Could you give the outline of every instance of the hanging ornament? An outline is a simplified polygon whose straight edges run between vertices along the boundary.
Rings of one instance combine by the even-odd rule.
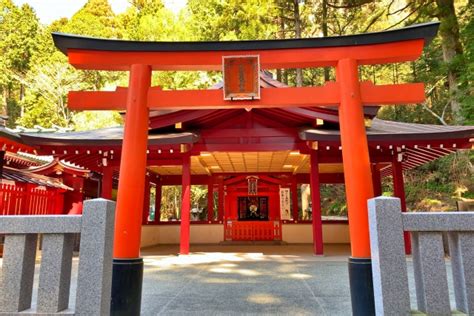
[[[248,178],[247,176],[248,184],[248,195],[250,196],[259,194],[258,193],[258,177],[254,176],[249,176]]]

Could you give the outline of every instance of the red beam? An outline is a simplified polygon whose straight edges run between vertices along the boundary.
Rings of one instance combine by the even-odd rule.
[[[177,122],[185,122],[201,118],[205,116],[208,116],[218,111],[214,110],[200,111],[196,110],[182,110],[182,111],[151,117],[150,118],[150,128],[159,128],[173,125]]]
[[[215,138],[250,137],[293,137],[297,136],[297,129],[293,128],[256,128],[248,129],[231,128],[227,129],[203,129],[199,131],[200,136],[205,139],[211,138]]]
[[[148,95],[148,105],[150,109],[174,109],[178,110],[187,109],[226,109],[251,108],[279,108],[325,106],[338,106],[340,102],[339,84],[334,82],[327,82],[324,86],[316,87],[265,88],[261,90],[261,100],[247,100],[229,101],[223,100],[222,90],[165,90],[155,87],[150,89]],[[361,96],[363,105],[397,104],[418,103],[424,101],[424,85],[420,83],[389,85],[378,86],[365,81],[361,86]],[[69,93],[68,106],[73,110],[125,110],[127,88],[119,88],[115,91],[73,91]]]
[[[226,143],[224,144],[197,144],[193,146],[192,153],[197,154],[203,151],[226,151],[231,152],[268,151],[272,151],[295,150],[304,150],[304,144],[298,143],[265,143],[243,144],[238,144]]]
[[[371,82],[361,82],[360,86],[362,103],[365,106],[379,106],[383,104],[411,104],[423,102],[425,99],[424,84],[422,83],[401,84],[383,85],[375,85]]]
[[[129,70],[131,64],[142,64],[151,65],[154,70],[189,70],[222,71],[222,56],[249,55],[260,55],[260,65],[262,69],[298,68],[335,66],[338,60],[349,58],[357,61],[359,65],[392,63],[415,60],[421,55],[424,44],[424,39],[419,39],[390,43],[356,46],[289,49],[261,50],[230,51],[182,52],[177,51],[169,52],[120,52],[68,49],[69,63],[78,69],[99,70]]]
[[[331,82],[323,86],[319,87],[300,87],[278,88],[267,88],[261,89],[261,99],[257,100],[245,100],[229,101],[223,100],[223,94],[222,90],[171,90],[151,89],[149,95],[149,107],[152,109],[165,109],[163,108],[176,109],[188,108],[197,109],[228,109],[243,108],[294,107],[322,105],[335,105],[339,104],[339,89],[337,83]]]

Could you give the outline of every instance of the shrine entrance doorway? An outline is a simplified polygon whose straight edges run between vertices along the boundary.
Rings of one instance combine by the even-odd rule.
[[[238,198],[238,211],[239,221],[268,221],[268,212],[269,214],[268,206],[268,202],[269,196],[243,196]]]

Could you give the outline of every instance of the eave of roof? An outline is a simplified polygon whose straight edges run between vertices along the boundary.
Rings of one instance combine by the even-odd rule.
[[[423,124],[395,122],[383,120],[375,118],[372,122],[372,126],[367,129],[367,136],[369,141],[405,141],[428,140],[436,140],[455,139],[462,138],[469,139],[474,137],[474,126],[450,126]],[[340,130],[305,129],[300,132],[300,138],[307,141],[321,141],[336,142],[340,141]]]
[[[53,159],[52,161],[46,164],[39,166],[30,167],[27,171],[38,174],[48,174],[44,172],[49,172],[59,171],[77,175],[84,177],[90,173],[90,170],[79,167],[63,161],[57,159]]]
[[[22,170],[17,169],[4,166],[2,178],[8,180],[15,181],[49,187],[65,190],[73,190],[73,188],[65,185],[57,179],[33,173],[28,171]]]
[[[361,34],[332,37],[308,38],[298,39],[261,40],[239,41],[213,41],[191,42],[154,42],[121,40],[94,38],[60,33],[52,33],[53,40],[57,48],[67,55],[69,49],[90,50],[129,52],[156,52],[187,51],[191,52],[206,51],[233,51],[256,50],[291,49],[310,48],[354,46],[388,43],[418,39],[424,39],[425,46],[429,44],[436,34],[439,26],[439,22],[431,22],[411,26],[399,29]]]
[[[23,141],[28,144],[34,146],[44,145],[53,146],[69,146],[73,145],[80,146],[121,146],[123,138],[123,129],[122,125],[117,127],[113,127],[88,131],[57,133],[21,133],[20,136]],[[184,133],[179,133],[155,135],[152,134],[148,136],[148,145],[161,145],[194,143],[198,141],[199,137],[197,134],[189,132],[182,132]]]

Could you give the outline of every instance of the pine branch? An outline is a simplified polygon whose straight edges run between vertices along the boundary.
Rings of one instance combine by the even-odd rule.
[[[443,110],[443,115],[441,116],[436,113],[432,110],[426,105],[426,102],[422,102],[424,103],[421,103],[422,107],[431,114],[439,120],[442,125],[448,125],[444,119],[443,116],[444,116],[444,112]],[[446,104],[448,105],[451,103],[449,102]]]
[[[395,12],[390,12],[390,5],[387,11],[387,16],[389,16],[399,13],[403,11],[409,7],[414,3],[410,2],[407,5],[399,9],[394,11]]]
[[[345,5],[341,5],[333,4],[329,2],[326,2],[326,4],[330,7],[337,9],[349,9],[359,7],[374,1],[370,0],[360,0],[358,3],[357,1],[354,3]]]
[[[444,107],[441,116],[439,115],[427,106],[426,102],[421,103],[422,107],[431,114],[439,120],[442,125],[448,125],[446,122],[444,118],[448,104],[449,105],[451,101],[452,100],[448,100],[448,101]],[[430,97],[433,93],[438,85],[440,83],[448,77],[446,75],[435,82],[431,88],[426,92],[426,97]]]
[[[399,21],[385,29],[385,30],[389,30],[398,25],[404,22],[405,21],[416,12],[418,12],[419,9],[425,5],[422,3],[411,12]],[[418,17],[421,15],[419,14],[417,17]]]
[[[377,22],[383,15],[383,13],[386,11],[382,10],[381,12],[371,19],[369,23],[365,28],[363,31],[363,33],[367,32],[371,26]]]

